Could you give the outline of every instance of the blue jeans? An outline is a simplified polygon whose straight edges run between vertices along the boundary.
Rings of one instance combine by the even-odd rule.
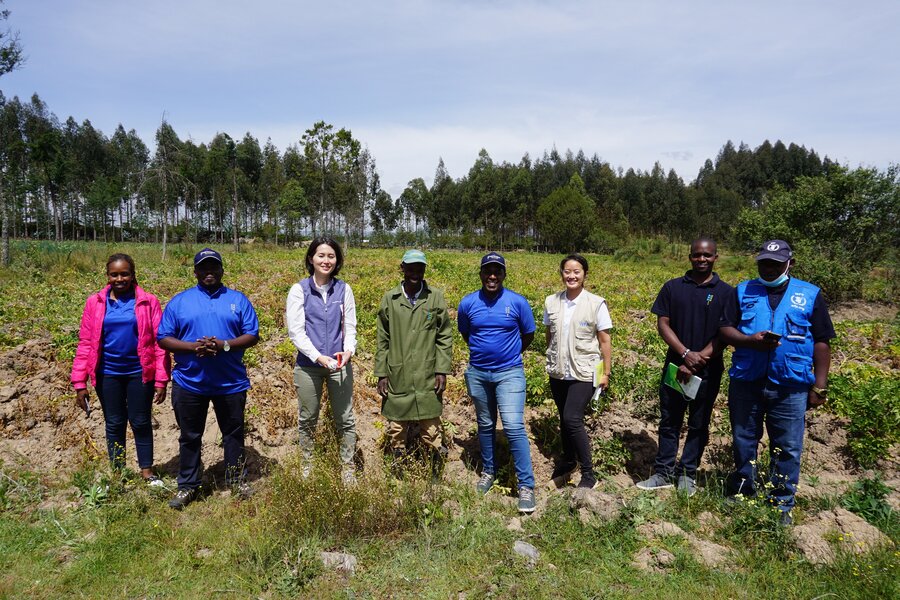
[[[467,389],[476,410],[478,433],[484,473],[496,474],[496,467],[494,463],[494,445],[498,412],[507,438],[516,471],[518,486],[534,488],[534,480],[529,443],[524,424],[524,408],[526,392],[526,382],[523,367],[518,367],[497,371],[488,371],[469,366],[465,373]]]
[[[211,401],[222,436],[227,486],[242,482],[246,476],[244,448],[244,413],[247,392],[212,396],[194,394],[173,382],[172,393],[172,403],[177,423],[180,429],[179,446],[179,471],[177,479],[179,489],[194,489],[201,485],[201,460],[202,438],[205,428],[209,404]]]
[[[770,452],[770,468],[768,498],[783,511],[789,511],[795,504],[794,498],[799,478],[808,391],[775,385],[767,380],[748,382],[731,379],[729,387],[728,403],[733,434],[733,451],[736,469],[729,477],[726,484],[728,494],[756,495],[756,469],[758,445],[762,435],[764,422],[769,436]]]
[[[143,469],[153,467],[153,435],[151,421],[151,410],[154,388],[154,382],[142,383],[142,374],[120,376],[97,373],[96,390],[104,414],[106,438],[109,458],[114,468],[121,468],[125,466],[126,425],[130,422],[134,438],[139,467]]]

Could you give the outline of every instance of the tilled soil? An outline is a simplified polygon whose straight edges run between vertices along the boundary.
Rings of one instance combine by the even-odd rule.
[[[0,355],[0,461],[64,478],[87,458],[105,456],[104,419],[95,395],[91,395],[93,410],[89,418],[75,406],[69,379],[69,366],[56,361],[50,339],[33,340]],[[247,416],[248,432],[246,442],[250,479],[265,477],[269,469],[296,450],[297,401],[292,382],[292,365],[285,359],[273,359],[249,368],[253,388],[248,397]],[[813,495],[839,493],[858,476],[847,455],[845,422],[829,413],[809,412],[801,492]],[[657,447],[655,422],[635,417],[632,406],[613,403],[606,411],[587,420],[592,439],[621,439],[629,455],[624,467],[632,482],[650,475]],[[474,410],[466,397],[461,374],[451,374],[444,403],[445,441],[450,450],[449,460],[463,463],[460,468],[472,473],[480,468]],[[384,421],[380,415],[380,403],[371,374],[371,357],[355,363],[355,399],[360,467],[369,470],[382,465]],[[558,424],[555,407],[526,408],[526,422],[531,439],[532,460],[538,487],[548,482],[559,447],[552,441]],[[165,475],[175,476],[178,463],[178,429],[169,401],[153,407],[154,442],[157,468]],[[701,470],[701,479],[713,480],[728,471],[731,457],[728,424],[723,415],[724,397],[720,397],[713,415],[710,441]],[[222,478],[222,451],[214,413],[210,409],[204,436],[203,455],[209,483]],[[498,464],[507,464],[504,483],[511,486],[514,480],[504,439],[498,435]],[[897,449],[884,460],[883,471],[897,474]],[[325,402],[319,431],[326,436],[331,419]],[[137,467],[129,430],[127,448],[129,465]],[[276,356],[273,343],[259,348],[260,356]]]

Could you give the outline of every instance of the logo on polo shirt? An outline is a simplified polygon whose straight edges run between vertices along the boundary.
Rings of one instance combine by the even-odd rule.
[[[232,303],[230,306],[232,313],[235,313],[236,311],[236,304]]]
[[[808,300],[802,292],[795,292],[790,298],[792,308],[802,309],[806,307]]]

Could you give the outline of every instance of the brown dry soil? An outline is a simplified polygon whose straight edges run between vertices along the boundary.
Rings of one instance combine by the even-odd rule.
[[[88,418],[76,405],[68,377],[70,365],[57,362],[50,339],[38,339],[0,354],[0,462],[28,469],[62,482],[87,459],[105,457],[104,420],[94,394],[91,398],[94,410]],[[247,408],[247,455],[250,480],[262,485],[270,469],[296,450],[297,401],[292,383],[291,363],[277,357],[274,341],[264,342],[257,355],[270,358],[249,369],[252,385]],[[809,496],[838,495],[864,474],[854,469],[847,455],[845,423],[829,413],[818,411],[809,414],[799,494]],[[632,483],[650,475],[657,447],[655,423],[633,416],[647,411],[615,403],[609,409],[588,419],[592,439],[621,438],[629,453],[624,472],[610,479],[623,498],[637,493]],[[461,372],[449,376],[444,415],[446,443],[450,450],[447,479],[474,480],[479,460],[474,411],[466,396]],[[355,410],[357,418],[359,467],[368,471],[382,467],[384,421],[380,416],[380,401],[372,384],[371,355],[355,361]],[[536,479],[544,497],[554,492],[546,485],[553,467],[554,451],[549,445],[556,422],[554,407],[528,408],[526,412]],[[157,467],[160,474],[174,479],[178,463],[178,429],[169,402],[153,407],[154,442]],[[714,411],[711,438],[701,469],[700,482],[709,481],[710,485],[728,470],[731,457],[728,425],[722,413],[725,395],[721,395]],[[222,452],[214,413],[210,410],[204,440],[205,481],[214,486],[223,476]],[[879,466],[893,492],[889,500],[898,509],[898,452],[896,446]],[[510,461],[501,436],[497,438],[499,464]],[[130,431],[127,444],[129,466],[137,468]],[[511,487],[514,482],[510,464],[501,483]],[[329,426],[330,416],[323,410],[320,433]]]

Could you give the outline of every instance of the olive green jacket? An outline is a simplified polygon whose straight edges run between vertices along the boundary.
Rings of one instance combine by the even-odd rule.
[[[382,406],[382,413],[387,419],[395,421],[421,420],[440,417],[443,404],[434,391],[435,374],[449,374],[452,362],[452,325],[442,291],[428,286],[427,282],[423,282],[423,290],[413,307],[402,290],[402,284],[387,292],[382,299],[377,316],[377,347],[375,357],[375,377],[388,377],[388,395]]]

